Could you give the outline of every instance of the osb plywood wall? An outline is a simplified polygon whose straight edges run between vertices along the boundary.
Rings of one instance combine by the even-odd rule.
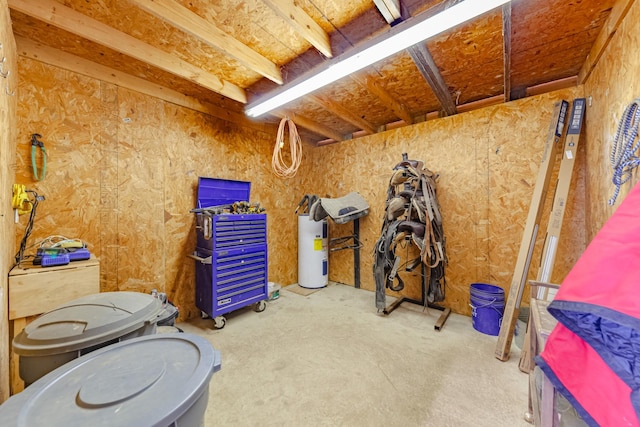
[[[469,283],[481,281],[509,288],[554,102],[591,94],[593,102],[586,115],[587,147],[580,148],[552,282],[560,282],[611,211],[604,202],[610,195],[608,160],[610,141],[624,106],[637,95],[638,78],[632,71],[638,60],[627,50],[638,45],[638,31],[630,22],[637,22],[639,11],[635,4],[585,88],[555,92],[317,149],[305,145],[305,157],[298,177],[287,182],[273,177],[269,167],[274,136],[237,128],[211,117],[121,88],[27,59],[20,59],[19,119],[17,181],[26,184],[48,198],[40,205],[31,244],[53,233],[84,239],[101,261],[102,290],[164,290],[183,310],[184,318],[198,313],[193,303],[193,263],[186,257],[194,248],[193,216],[188,212],[193,206],[198,175],[252,181],[252,199],[268,207],[270,280],[286,285],[297,282],[295,206],[303,194],[337,197],[358,190],[371,205],[370,215],[361,220],[362,252],[361,276],[363,289],[374,290],[372,272],[373,248],[380,231],[385,195],[391,170],[405,152],[439,174],[438,193],[444,218],[448,257],[446,306],[468,315]],[[46,180],[35,183],[30,170],[30,134],[42,133],[50,156]],[[353,252],[343,251],[330,254],[330,279],[353,284]],[[418,277],[413,274],[403,295],[420,298]],[[350,234],[353,226],[330,223],[332,237]],[[529,278],[536,276],[541,242],[539,238]],[[24,228],[24,218],[14,234],[20,239]],[[585,235],[585,212],[591,216]]]
[[[100,260],[102,291],[131,291],[150,292],[153,288],[165,293],[180,307],[182,320],[200,314],[194,303],[194,261],[187,257],[195,248],[194,214],[188,211],[194,207],[198,176],[251,181],[251,201],[260,202],[267,210],[269,237],[269,280],[288,284],[295,282],[295,268],[290,261],[295,255],[295,227],[282,226],[291,221],[298,196],[290,181],[277,179],[271,172],[271,157],[275,136],[240,129],[221,120],[144,95],[26,58],[20,58],[20,91],[19,95],[16,180],[47,197],[39,206],[30,246],[48,236],[57,235],[82,239]],[[36,183],[31,172],[30,135],[36,132],[42,134],[49,155],[46,179]],[[24,218],[14,232],[21,238],[26,222]]]
[[[4,58],[0,70],[3,74],[9,72],[6,78],[0,76],[0,243],[0,298],[0,404],[9,397],[9,352],[8,297],[7,283],[8,273],[13,264],[14,248],[14,232],[13,214],[11,206],[12,185],[14,181],[15,149],[15,121],[17,105],[16,89],[17,85],[17,57],[14,37],[11,28],[11,24],[6,0],[0,0],[0,58]]]
[[[362,287],[371,290],[376,289],[372,273],[374,245],[380,233],[388,183],[393,167],[401,161],[403,151],[412,159],[423,160],[428,168],[439,175],[437,190],[443,219],[449,263],[446,272],[447,284],[445,305],[457,312],[469,314],[469,285],[474,282],[492,283],[509,290],[554,105],[560,99],[570,100],[582,95],[581,87],[525,99],[350,141],[313,149],[313,166],[304,168],[301,177],[305,191],[323,196],[338,197],[357,190],[371,206],[369,215],[361,219],[362,261]],[[584,248],[584,150],[580,149],[575,170],[552,281],[561,281]],[[331,280],[353,284],[353,258],[351,252],[331,252],[329,266]],[[416,299],[421,297],[418,273],[403,273],[410,282],[401,295]],[[546,224],[543,220],[529,278],[536,277]],[[339,226],[330,223],[331,237],[350,234],[351,224]],[[552,190],[547,197],[547,211],[543,218],[547,218],[553,195]]]
[[[609,45],[585,85],[585,94],[591,97],[591,106],[587,113],[600,119],[587,122],[588,143],[587,148],[587,167],[589,173],[586,185],[588,197],[587,204],[587,233],[589,242],[614,211],[629,191],[638,181],[637,171],[631,180],[623,186],[614,206],[608,206],[608,200],[613,196],[615,187],[612,182],[613,170],[609,159],[611,153],[614,137],[625,108],[636,99],[640,98],[640,58],[636,52],[640,44],[640,4],[635,1],[623,22],[614,35]]]

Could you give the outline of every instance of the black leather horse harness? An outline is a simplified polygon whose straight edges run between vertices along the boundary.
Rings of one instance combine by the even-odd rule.
[[[425,300],[430,303],[444,300],[446,283],[444,272],[444,268],[448,261],[446,256],[444,232],[442,226],[442,219],[436,194],[436,175],[424,166],[422,161],[408,159],[407,154],[403,152],[403,160],[394,167],[387,192],[385,215],[381,235],[375,246],[375,257],[373,271],[376,284],[376,306],[378,310],[384,310],[386,302],[385,288],[400,292],[404,287],[404,283],[398,272],[403,270],[409,272],[422,264],[430,269],[428,290]],[[406,243],[415,244],[421,253],[414,259],[408,260],[401,266],[401,257],[396,253],[397,249]]]

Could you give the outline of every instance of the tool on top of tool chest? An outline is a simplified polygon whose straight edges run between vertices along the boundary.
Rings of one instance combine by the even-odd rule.
[[[263,213],[267,210],[263,207],[261,207],[259,202],[252,203],[245,201],[237,201],[232,204],[228,204],[212,206],[201,208],[195,208],[190,210],[191,213],[201,213],[213,215],[226,214],[250,214]]]
[[[231,204],[216,205],[202,208],[195,208],[190,210],[191,213],[201,214],[203,215],[199,215],[197,220],[198,224],[197,227],[205,230],[204,235],[205,239],[210,239],[212,237],[211,226],[211,220],[213,215],[233,214],[260,214],[266,211],[265,207],[261,207],[259,202],[250,203],[247,201],[237,201]]]

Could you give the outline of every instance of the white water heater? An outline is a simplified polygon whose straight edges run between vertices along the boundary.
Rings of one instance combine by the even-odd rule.
[[[328,227],[327,218],[320,221],[315,221],[310,218],[308,214],[298,215],[298,285],[305,288],[319,288],[327,286],[328,282]]]

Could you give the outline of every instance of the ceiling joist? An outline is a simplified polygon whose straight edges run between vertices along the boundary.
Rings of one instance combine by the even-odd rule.
[[[407,124],[412,124],[413,120],[412,116],[408,108],[389,93],[386,89],[379,85],[374,77],[365,73],[357,73],[350,75],[351,79],[359,84],[375,96],[389,109],[399,118],[403,120]]]
[[[511,81],[510,77],[511,71],[511,3],[508,3],[502,6],[502,25],[503,45],[504,67],[503,65],[504,73],[504,101],[509,102],[511,98]]]
[[[401,18],[400,0],[374,0],[375,5],[388,23],[391,23]]]
[[[314,95],[309,95],[308,98],[320,105],[325,109],[369,134],[373,134],[376,133],[376,127],[364,119],[338,103],[327,98]]]
[[[222,95],[242,103],[246,103],[246,94],[243,89],[172,55],[80,13],[53,0],[40,0],[36,1],[24,0],[8,0],[10,8],[87,39],[181,77]]]
[[[340,133],[330,128],[307,117],[298,114],[292,111],[284,110],[274,114],[281,118],[289,117],[295,124],[318,134],[337,141],[341,141],[345,139]]]
[[[276,12],[282,18],[290,25],[304,38],[323,54],[327,57],[333,57],[332,53],[329,35],[293,0],[263,0],[263,2]]]
[[[442,106],[447,115],[452,115],[456,114],[456,106],[452,96],[432,56],[425,43],[420,43],[407,49],[407,51],[423,77],[430,87]],[[390,0],[380,0],[375,3],[382,15],[389,24],[403,20],[399,0],[394,1]],[[389,13],[389,6],[398,8],[396,13]]]
[[[421,44],[410,47],[407,51],[424,78],[433,91],[447,115],[453,115],[457,113],[456,106],[452,96],[431,54],[426,46],[427,45]]]
[[[250,69],[279,84],[283,83],[282,75],[277,65],[195,13],[173,0],[129,0],[141,8],[167,23],[199,39],[205,43],[238,60]]]

